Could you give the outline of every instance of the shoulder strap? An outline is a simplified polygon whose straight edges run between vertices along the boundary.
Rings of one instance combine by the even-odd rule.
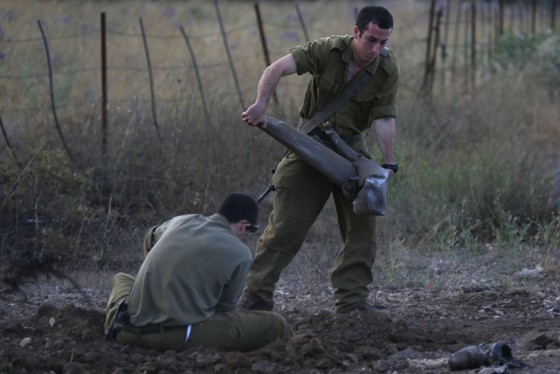
[[[347,102],[349,101],[352,96],[372,78],[374,74],[365,69],[364,69],[347,84],[341,93],[322,109],[315,114],[311,119],[301,126],[300,131],[301,131],[307,134],[320,124],[327,120],[329,116],[335,112]],[[385,48],[380,54],[381,59],[378,65],[378,68],[382,65],[387,54],[388,50]]]

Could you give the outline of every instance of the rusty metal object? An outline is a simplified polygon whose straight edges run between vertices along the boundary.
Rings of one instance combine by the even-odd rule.
[[[383,215],[386,205],[386,194],[388,178],[388,171],[372,161],[362,156],[358,156],[355,162],[350,161],[340,155],[314,139],[282,121],[269,116],[266,127],[258,127],[264,132],[291,150],[313,167],[328,178],[336,185],[341,188],[345,196],[353,201],[353,209],[356,214],[365,215]]]

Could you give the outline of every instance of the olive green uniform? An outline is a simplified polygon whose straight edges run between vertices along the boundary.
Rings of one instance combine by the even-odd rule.
[[[216,214],[209,217],[198,215],[178,216],[160,226],[149,230],[144,241],[151,248],[140,269],[136,279],[121,273],[115,276],[111,295],[108,304],[108,311],[114,312],[119,301],[126,297],[131,325],[120,326],[115,339],[122,344],[138,345],[160,350],[174,349],[179,350],[198,345],[210,346],[226,350],[248,350],[257,348],[277,339],[291,336],[291,330],[284,319],[276,313],[240,311],[237,306],[251,262],[251,254],[249,248],[231,232],[228,221],[222,215]],[[108,312],[106,324],[111,319]]]
[[[272,302],[274,289],[282,271],[291,261],[300,248],[308,231],[332,193],[337,213],[339,227],[344,246],[335,261],[330,279],[335,289],[335,305],[338,312],[364,301],[369,294],[368,285],[373,281],[372,268],[376,253],[375,230],[375,216],[358,216],[353,212],[352,202],[344,197],[342,191],[325,177],[290,151],[281,161],[273,177],[273,182],[277,190],[267,227],[258,242],[256,253],[247,281],[248,296],[261,302]],[[371,159],[363,134],[376,119],[397,116],[396,97],[399,67],[396,55],[388,49],[388,55],[382,59],[378,58],[365,68],[375,75],[351,99],[335,113],[329,117],[329,121],[338,134],[354,149]],[[306,46],[293,48],[291,53],[295,60],[298,75],[307,73],[311,75],[300,112],[301,120],[306,121],[340,94],[346,84],[353,40],[352,36],[333,36],[309,42]]]

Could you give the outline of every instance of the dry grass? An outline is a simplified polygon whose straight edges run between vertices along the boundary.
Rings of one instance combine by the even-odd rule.
[[[5,1],[0,6],[2,74],[18,79],[0,79],[1,116],[18,157],[26,164],[44,141],[39,159],[25,173],[18,170],[7,149],[2,149],[2,186],[18,185],[17,202],[9,195],[10,188],[2,188],[6,201],[1,210],[2,257],[26,253],[29,249],[94,258],[98,265],[107,265],[113,257],[128,258],[140,241],[144,227],[179,213],[195,211],[210,213],[229,190],[244,190],[258,196],[270,183],[270,171],[284,152],[283,148],[257,130],[245,127],[239,118],[242,110],[225,52],[213,1],[103,2]],[[431,102],[418,93],[422,79],[429,1],[402,0],[386,3],[396,18],[391,47],[398,53],[401,67],[397,151],[402,170],[391,186],[389,213],[379,220],[380,262],[387,266],[380,279],[389,283],[430,284],[442,255],[448,270],[459,266],[462,253],[480,253],[488,242],[501,241],[493,247],[517,248],[516,253],[535,248],[551,258],[558,247],[558,220],[552,217],[560,134],[558,92],[534,77],[551,76],[559,57],[553,37],[535,51],[547,64],[532,63],[493,71],[481,63],[477,89],[467,92],[460,83],[442,88],[437,80]],[[222,0],[220,7],[245,107],[254,99],[256,86],[264,65],[252,2]],[[285,55],[293,45],[305,43],[292,2],[260,2],[272,60]],[[325,274],[340,246],[334,211],[330,203],[311,232],[296,267],[313,265],[312,273]],[[355,3],[344,1],[300,2],[311,38],[352,31]],[[101,157],[100,12],[106,12],[108,25],[109,141],[104,161]],[[36,20],[40,18],[48,37],[54,72],[55,97],[62,129],[78,165],[61,162],[60,140],[55,132],[50,107],[45,53]],[[307,79],[293,76],[283,80],[277,90],[279,105],[271,104],[269,114],[294,123]],[[157,102],[157,116],[164,140],[157,139],[152,118],[148,74],[138,18],[142,18],[147,33]],[[210,111],[210,124],[206,123],[190,54],[178,28],[182,24],[193,45]],[[37,182],[32,175],[55,179],[60,186],[86,177],[91,187],[74,190],[72,200],[53,184]],[[43,215],[40,227],[24,226],[38,211]],[[262,223],[271,209],[271,197],[262,203]],[[13,221],[24,234],[23,239],[14,235]],[[370,148],[377,154],[377,146],[373,135]],[[409,255],[417,253],[419,258],[408,263]]]

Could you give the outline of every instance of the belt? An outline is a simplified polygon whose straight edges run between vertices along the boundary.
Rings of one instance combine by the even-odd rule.
[[[147,325],[138,327],[130,325],[119,325],[118,329],[125,332],[139,335],[162,334],[168,332],[175,331],[179,329],[185,329],[186,331],[187,326],[175,326],[153,325]]]
[[[328,143],[332,143],[332,142],[328,136],[319,127],[316,127],[307,134],[310,136],[317,136],[323,141]],[[345,136],[340,136],[340,137],[344,142],[348,144],[352,144],[358,141],[364,140],[364,136],[361,134],[355,134],[357,135]]]

